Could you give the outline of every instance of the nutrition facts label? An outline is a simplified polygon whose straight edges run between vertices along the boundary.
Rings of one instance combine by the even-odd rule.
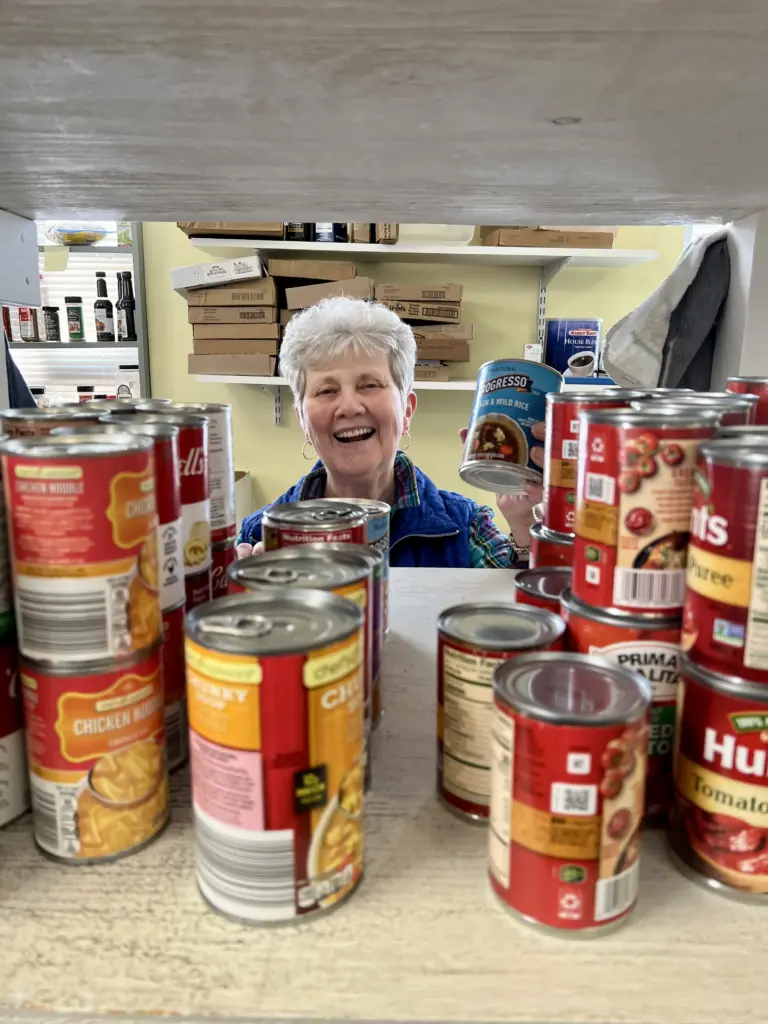
[[[758,669],[768,668],[768,479],[762,479],[760,489],[760,495],[755,526],[755,544],[753,556],[750,602],[744,653],[744,662],[747,667]]]
[[[492,678],[499,661],[445,647],[443,653],[443,784],[446,790],[464,800],[483,805],[488,805],[490,790],[490,768],[489,757],[492,716]]]

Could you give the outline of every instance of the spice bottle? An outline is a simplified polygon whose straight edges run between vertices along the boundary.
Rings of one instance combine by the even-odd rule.
[[[113,304],[108,298],[106,278],[106,272],[96,272],[97,298],[94,303],[94,313],[97,342],[112,342],[116,341],[113,311]]]
[[[47,342],[61,342],[59,314],[59,306],[43,306],[43,322],[45,338]]]
[[[81,296],[67,296],[65,299],[68,327],[68,336],[66,340],[71,341],[81,341],[85,340],[83,304]]]

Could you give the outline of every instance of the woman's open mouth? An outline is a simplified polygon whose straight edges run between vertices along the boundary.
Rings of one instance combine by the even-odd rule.
[[[333,435],[336,440],[343,444],[363,441],[369,439],[376,433],[375,428],[367,427],[360,427],[358,428],[352,428],[338,432]]]

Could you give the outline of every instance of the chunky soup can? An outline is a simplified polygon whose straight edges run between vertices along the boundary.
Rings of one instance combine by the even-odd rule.
[[[20,675],[24,704],[35,841],[43,852],[58,860],[73,864],[108,860],[137,851],[157,836],[168,821],[168,790],[164,719],[163,684],[159,646],[123,662],[43,665],[22,658]]]
[[[560,617],[546,610],[513,604],[476,602],[448,607],[438,618],[437,712],[437,792],[440,799],[451,811],[469,820],[484,821],[488,818],[490,793],[489,733],[492,714],[492,682],[494,670],[502,662],[535,651],[560,649],[566,627]]]
[[[367,544],[366,513],[355,504],[323,499],[311,499],[305,501],[272,505],[265,511],[262,521],[262,536],[264,547],[267,551],[299,544],[325,542]]]
[[[161,656],[164,690],[165,723],[168,769],[173,771],[184,765],[188,758],[188,733],[186,703],[185,657],[184,649],[185,633],[185,606],[183,601],[177,607],[163,611],[163,640],[161,650]]]
[[[661,401],[644,412],[632,410],[600,410],[581,413],[580,452],[572,588],[574,595],[589,604],[627,611],[681,612],[685,595],[685,569],[692,499],[692,476],[698,445],[713,435],[718,413],[694,408],[679,411]]]
[[[755,411],[754,422],[759,425],[768,425],[768,377],[733,376],[727,379],[726,390],[731,393],[738,394],[750,394],[758,396],[758,401]]]
[[[565,589],[570,587],[571,579],[571,568],[566,566],[546,566],[520,571],[515,576],[514,583],[517,603],[543,608],[559,615],[561,611],[560,596]]]
[[[677,395],[673,393],[632,401],[631,407],[639,411],[647,411],[651,408],[658,408],[659,402],[669,407],[674,415],[675,411],[685,414],[691,408],[715,411],[718,415],[718,423],[724,426],[733,425],[745,425],[754,423],[758,398],[754,395],[737,395],[724,392],[695,392]]]
[[[613,930],[629,916],[636,902],[639,879],[638,847],[645,786],[647,712],[652,694],[644,676],[595,657],[570,653],[535,654],[502,664],[494,673],[494,715],[491,728],[491,805],[489,825],[489,862],[491,887],[504,906],[518,918],[547,932],[586,938]]]
[[[38,437],[48,435],[56,428],[78,423],[97,423],[103,412],[89,407],[84,409],[82,404],[74,404],[70,406],[63,406],[28,409],[8,409],[0,412],[0,423],[4,434],[11,438],[30,437]]]
[[[522,493],[527,482],[541,484],[544,450],[531,432],[535,424],[544,424],[546,412],[546,397],[548,393],[562,390],[563,376],[543,363],[525,360],[495,360],[480,366],[462,463],[458,472],[466,483],[489,491],[507,493]],[[537,445],[540,459],[532,459],[532,451]]]
[[[531,568],[539,568],[549,566],[562,566],[571,567],[573,560],[575,535],[571,533],[564,533],[548,529],[543,523],[534,523],[530,530],[530,558],[529,563]]]
[[[674,773],[674,802],[670,818],[669,841],[674,858],[687,876],[718,893],[746,902],[768,904],[768,689],[765,685],[713,672],[692,662],[686,655],[682,658]]]
[[[23,656],[44,661],[98,661],[129,656],[158,643],[162,631],[158,588],[157,521],[153,446],[152,439],[120,434],[98,434],[85,437],[55,436],[13,439],[1,446],[14,574],[14,593],[19,644]]]
[[[8,824],[29,809],[29,784],[25,748],[23,711],[17,666],[17,651],[12,637],[6,637],[0,647],[0,828]]]
[[[561,596],[562,615],[567,624],[566,648],[580,653],[601,656],[611,663],[641,673],[647,680],[653,693],[648,733],[648,754],[645,806],[645,820],[659,821],[666,816],[671,802],[672,780],[672,761],[680,651],[681,617],[677,615],[640,613],[634,614],[588,606],[566,589]]]
[[[364,735],[362,658],[364,649],[362,610],[352,602],[324,592],[295,590],[277,595],[269,592],[230,596],[193,609],[187,620],[187,663],[193,800],[198,885],[208,904],[223,914],[255,925],[291,921],[328,911],[353,893],[363,873]]]

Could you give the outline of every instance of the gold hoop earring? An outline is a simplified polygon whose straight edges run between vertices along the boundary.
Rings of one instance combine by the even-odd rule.
[[[309,438],[306,438],[302,447],[302,456],[305,460],[309,461],[313,461],[317,458],[317,454]],[[312,449],[312,453],[308,455],[306,452],[307,444]]]
[[[408,430],[404,433],[407,439],[407,444],[401,446],[401,451],[406,451],[410,448],[412,440],[410,430]]]

